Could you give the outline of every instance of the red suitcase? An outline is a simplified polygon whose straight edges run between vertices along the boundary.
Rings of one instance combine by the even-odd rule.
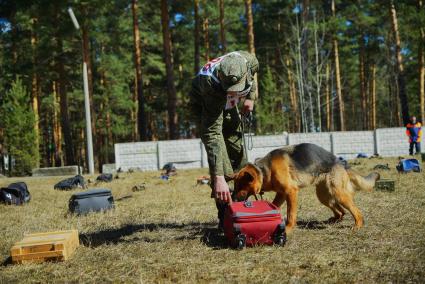
[[[262,201],[256,201],[234,202],[226,208],[224,223],[224,232],[230,244],[235,248],[241,249],[245,246],[251,246],[259,244],[266,244],[268,245],[275,244],[283,246],[286,242],[285,224],[280,213],[280,209],[270,202],[260,200]]]

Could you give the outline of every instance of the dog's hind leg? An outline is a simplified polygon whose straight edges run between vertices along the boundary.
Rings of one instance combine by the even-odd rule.
[[[336,204],[329,208],[333,211],[334,215],[334,217],[329,218],[328,221],[330,223],[337,223],[342,221],[345,214],[345,212],[344,208],[339,205],[340,204]]]
[[[329,224],[330,223],[334,223],[342,221],[343,217],[345,214],[345,210],[338,204],[333,196],[329,191],[328,183],[324,180],[322,181],[316,185],[316,194],[320,202],[327,207],[331,209],[334,215],[334,216],[328,219]]]
[[[361,212],[356,206],[353,201],[354,190],[350,182],[350,178],[346,171],[340,166],[335,166],[328,177],[329,191],[334,198],[336,203],[339,207],[347,209],[353,217],[355,221],[355,225],[352,229],[360,229],[363,225],[363,217]]]
[[[338,206],[343,207],[349,211],[353,217],[355,221],[355,225],[352,229],[360,229],[363,225],[363,217],[361,212],[356,206],[353,201],[353,199],[350,193],[340,192],[340,191],[336,193],[336,197],[338,204],[339,202]]]

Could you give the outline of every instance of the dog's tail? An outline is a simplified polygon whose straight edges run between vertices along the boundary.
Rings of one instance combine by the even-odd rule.
[[[352,169],[348,169],[345,171],[347,171],[350,181],[353,186],[354,189],[358,191],[372,191],[376,181],[380,179],[380,174],[376,172],[374,172],[365,177],[362,176],[353,170]]]

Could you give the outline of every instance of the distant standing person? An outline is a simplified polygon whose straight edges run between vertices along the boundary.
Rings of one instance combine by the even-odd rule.
[[[421,125],[422,127],[421,123],[416,121],[416,117],[412,116],[410,120],[410,123],[407,124],[406,129],[406,133],[409,138],[410,147],[409,148],[409,154],[412,155],[414,146],[416,151],[415,154],[419,154],[421,153],[421,149],[420,145],[422,134]]]
[[[230,189],[225,179],[247,163],[246,154],[242,145],[243,134],[241,128],[241,118],[238,109],[239,101],[243,101],[241,108],[241,113],[247,113],[253,110],[256,93],[256,87],[254,81],[254,74],[258,72],[259,64],[256,56],[244,51],[239,51],[226,54],[205,64],[192,82],[192,89],[189,95],[189,110],[197,126],[208,157],[208,161],[211,178],[212,195],[216,200],[216,205],[218,210],[219,228],[223,226],[224,212],[227,204],[232,202]]]

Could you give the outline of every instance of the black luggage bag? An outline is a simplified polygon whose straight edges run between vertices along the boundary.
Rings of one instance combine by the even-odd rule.
[[[81,188],[85,188],[86,184],[85,185],[84,177],[80,175],[76,175],[76,176],[63,180],[58,183],[54,185],[54,189],[59,190],[71,190],[79,187]]]
[[[21,205],[30,201],[31,197],[26,184],[25,182],[15,182],[17,183],[12,183],[8,186],[0,189],[0,201],[10,205]]]
[[[106,173],[99,175],[96,179],[96,181],[101,182],[111,182],[113,179],[113,175],[108,173]]]
[[[69,211],[76,214],[81,215],[86,214],[90,212],[95,212],[108,210],[114,208],[114,200],[110,190],[106,189],[95,189],[77,193],[72,195],[69,201]]]

